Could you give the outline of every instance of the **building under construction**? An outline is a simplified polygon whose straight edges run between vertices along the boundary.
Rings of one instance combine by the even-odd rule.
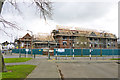
[[[104,31],[102,32],[94,31],[96,30],[81,29],[72,30],[64,28],[60,28],[55,30],[54,31],[53,29],[52,34],[54,38],[57,43],[57,47],[60,48],[90,48],[88,47],[95,48],[106,48],[108,49],[113,48],[117,48],[117,38],[114,34],[105,32]]]
[[[53,50],[55,48],[77,48],[75,49],[84,48],[106,48],[108,49],[113,48],[117,48],[117,37],[111,33],[109,33],[102,31],[104,32],[99,32],[95,30],[85,29],[75,28],[77,29],[72,30],[68,28],[60,28],[62,27],[58,28],[57,29],[52,31],[51,35],[47,34],[39,33],[35,35],[29,35],[29,33],[28,33],[24,36],[23,37],[18,39],[19,40],[15,40],[16,47],[19,48],[31,48],[36,49],[41,48],[45,49],[49,48]]]
[[[46,33],[39,33],[36,35],[34,35],[34,39],[33,44],[34,42],[34,48],[49,48],[54,49],[56,47],[56,43],[52,35],[50,35]]]
[[[15,40],[16,48],[36,48],[34,49],[41,48],[48,48],[48,47],[52,48],[56,47],[56,44],[53,37],[50,35],[43,34],[43,33],[35,35],[32,37],[32,34],[31,36],[28,32],[26,35],[21,38]]]

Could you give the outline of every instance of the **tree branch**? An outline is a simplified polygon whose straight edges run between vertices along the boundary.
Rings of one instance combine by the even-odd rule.
[[[42,14],[42,15],[45,20],[45,22],[47,17],[50,18],[51,18],[52,14],[52,3],[48,0],[34,0],[35,3],[38,8],[40,14]]]
[[[48,0],[33,0],[34,4],[37,6],[39,13],[44,19],[46,22],[47,18],[51,18],[52,14],[52,3]],[[8,28],[15,29],[19,30],[22,29],[15,24],[6,20],[0,15],[0,21],[2,24],[4,28]],[[19,9],[17,5],[17,1],[16,3],[17,0],[6,0],[13,6],[14,6],[17,11],[21,14],[23,13],[19,10]],[[0,29],[1,31],[2,29],[4,33],[8,35],[6,31],[1,28]],[[32,2],[32,4],[33,4],[33,3]],[[8,26],[9,26],[10,27],[8,27]]]
[[[22,13],[18,7],[17,4],[16,0],[6,0],[13,6],[14,6],[17,11],[21,14],[22,14]]]

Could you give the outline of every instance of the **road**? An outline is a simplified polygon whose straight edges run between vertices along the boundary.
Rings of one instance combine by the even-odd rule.
[[[101,62],[97,62],[99,63],[95,62],[97,63],[90,61],[92,62],[85,62],[87,61],[79,62],[68,62],[70,61],[63,63],[65,62],[59,62],[61,61],[57,62],[56,61],[56,65],[57,65],[59,70],[61,70],[61,74],[62,72],[64,78],[118,78],[118,64],[114,62],[103,62],[105,63]]]

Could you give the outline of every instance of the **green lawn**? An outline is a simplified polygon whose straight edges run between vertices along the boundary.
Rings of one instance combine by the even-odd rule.
[[[32,59],[33,58],[4,58],[5,63],[12,63],[21,62],[25,62]]]
[[[120,60],[120,58],[112,58],[114,59],[109,59],[112,60]]]
[[[2,73],[2,77],[3,79],[1,80],[10,80],[8,79],[13,80],[20,80],[18,79],[13,79],[14,78],[22,78],[22,80],[27,77],[27,75],[31,73],[32,71],[32,69],[33,71],[36,66],[34,65],[14,65],[10,66],[11,65],[7,66],[6,67],[8,71],[9,72],[4,72]],[[11,79],[9,78],[13,78]]]
[[[2,76],[2,73],[0,71],[0,80],[1,80]]]

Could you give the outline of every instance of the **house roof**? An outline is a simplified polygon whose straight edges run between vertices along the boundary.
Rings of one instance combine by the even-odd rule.
[[[55,33],[54,37],[55,36],[59,35],[64,36],[82,36],[83,35],[89,37],[96,37],[109,38],[113,38],[117,39],[115,35],[111,33],[103,33],[95,31],[89,30],[73,30],[63,29],[59,29],[57,30],[53,30],[53,33]]]
[[[32,36],[31,37],[29,33],[26,34],[26,35],[21,38],[31,38]]]
[[[24,41],[31,41],[32,37],[28,32],[26,35],[21,38],[19,38],[18,42],[19,40]],[[17,41],[16,39],[15,41]]]
[[[36,35],[35,38],[35,40],[42,41],[54,41],[54,40],[53,36],[49,35]]]

